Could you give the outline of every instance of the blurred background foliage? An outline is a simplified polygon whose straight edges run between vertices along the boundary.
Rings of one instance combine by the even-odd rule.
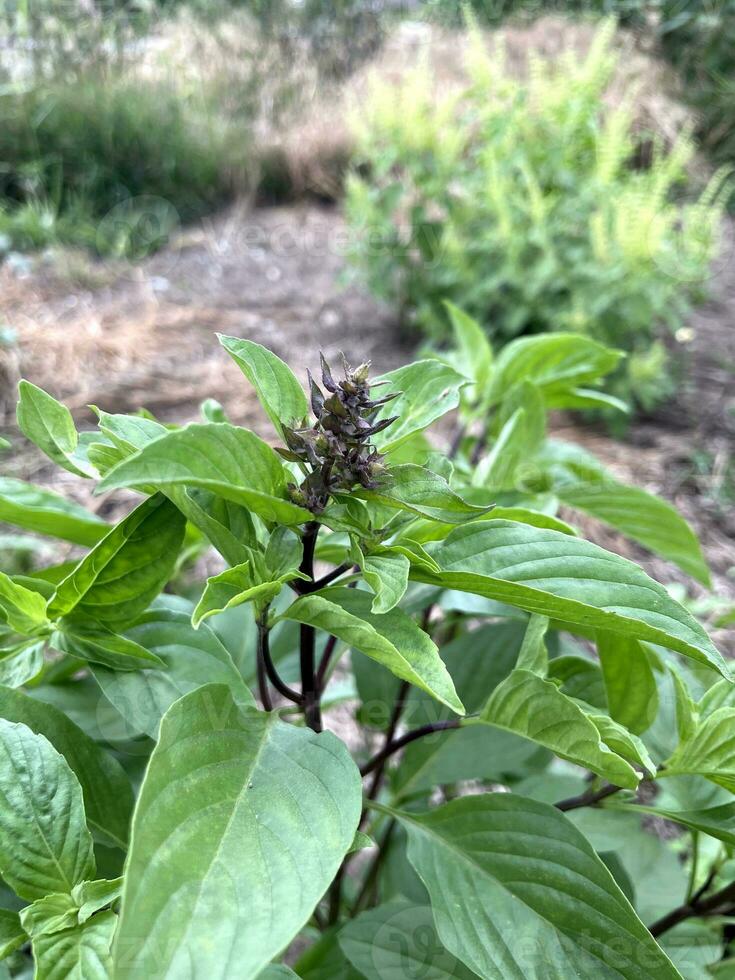
[[[614,394],[647,411],[672,392],[676,381],[667,351],[691,304],[703,299],[708,267],[719,245],[719,218],[730,190],[726,169],[735,162],[735,0],[559,0],[553,9],[569,52],[551,68],[532,52],[513,52],[506,67],[486,31],[534,24],[550,10],[536,0],[386,1],[141,0],[6,0],[0,6],[3,40],[0,67],[0,252],[34,250],[59,243],[84,246],[96,254],[140,258],[164,244],[175,229],[243,195],[270,204],[310,194],[329,201],[343,197],[354,232],[354,265],[373,292],[401,306],[406,325],[422,328],[434,341],[448,328],[441,301],[449,298],[477,318],[496,341],[549,330],[578,330],[630,354],[614,381]],[[636,38],[629,57],[668,64],[677,98],[690,104],[691,115],[680,119],[666,98],[642,112],[639,79],[619,83],[611,19],[597,32],[600,17],[613,18]],[[434,45],[446,74],[437,93],[436,71],[421,51]],[[582,23],[596,39],[583,57],[574,39]],[[538,23],[541,52],[554,46]]]

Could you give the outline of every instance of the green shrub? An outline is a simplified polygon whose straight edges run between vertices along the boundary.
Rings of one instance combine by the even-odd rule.
[[[592,396],[620,356],[587,338],[561,334],[515,340],[494,359],[480,328],[457,310],[449,309],[459,342],[452,366],[432,358],[407,365],[372,383],[366,365],[332,374],[326,362],[306,394],[289,368],[266,348],[236,337],[219,338],[256,391],[280,448],[225,420],[218,403],[204,403],[205,423],[165,427],[150,416],[98,414],[99,430],[79,437],[68,409],[28,382],[20,382],[19,427],[53,462],[104,491],[139,495],[134,508],[114,525],[57,494],[13,480],[0,480],[0,518],[20,529],[80,546],[75,558],[38,571],[0,573],[0,865],[3,881],[2,957],[17,976],[59,977],[240,980],[295,977],[596,978],[681,980],[728,956],[735,899],[732,865],[735,778],[733,685],[728,666],[697,619],[636,565],[585,540],[553,513],[557,503],[598,517],[706,583],[708,572],[692,529],[666,502],[614,480],[591,458],[545,438],[546,411]],[[193,602],[175,591],[181,561],[213,546],[224,569],[209,576]],[[458,407],[463,427],[448,456],[423,430]],[[667,821],[667,833],[650,833],[650,815]],[[301,955],[293,970],[281,963],[285,949]]]
[[[615,62],[609,46],[612,24],[602,27],[585,61],[576,64],[571,56],[557,68],[532,60],[528,82],[514,81],[485,50],[476,32],[468,68],[472,82],[463,92],[437,95],[421,68],[399,88],[376,86],[358,123],[358,165],[347,184],[347,210],[353,231],[355,263],[375,293],[404,307],[418,327],[434,337],[443,336],[448,326],[442,300],[450,299],[478,318],[491,336],[503,342],[521,334],[565,329],[584,333],[625,350],[630,356],[614,382],[617,394],[648,409],[667,389],[659,380],[649,386],[643,362],[666,361],[659,330],[661,323],[674,329],[682,323],[690,299],[705,278],[716,243],[721,208],[717,198],[718,178],[694,204],[672,204],[671,192],[683,182],[692,147],[686,135],[667,153],[658,146],[648,170],[631,166],[636,147],[629,105],[604,110],[603,94]]]
[[[231,188],[231,158],[229,132],[216,117],[206,115],[201,107],[189,104],[164,86],[149,82],[127,81],[114,76],[81,79],[72,85],[40,85],[23,91],[13,88],[0,95],[0,195],[3,200],[0,228],[20,247],[29,248],[56,241],[95,246],[102,252],[140,252],[147,234],[152,248],[161,242],[177,217],[184,222],[207,212],[227,198]],[[147,222],[153,228],[140,237],[140,225]]]

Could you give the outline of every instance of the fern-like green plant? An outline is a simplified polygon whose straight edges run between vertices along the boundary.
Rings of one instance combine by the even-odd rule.
[[[718,174],[695,203],[674,202],[694,148],[686,132],[668,151],[655,144],[650,167],[633,167],[636,147],[631,98],[608,110],[603,98],[617,59],[612,49],[613,21],[602,25],[585,59],[578,62],[570,52],[556,65],[531,56],[527,77],[520,81],[504,68],[502,43],[490,54],[479,31],[471,26],[466,58],[468,82],[462,89],[438,94],[424,63],[398,85],[376,84],[356,124],[358,157],[347,187],[347,210],[354,234],[353,261],[371,288],[382,297],[400,304],[419,328],[437,338],[450,329],[442,301],[449,299],[480,320],[489,335],[503,342],[522,334],[560,330],[581,332],[630,354],[613,385],[618,396],[647,408],[669,392],[660,326],[680,327],[695,289],[700,289],[717,246],[723,175]],[[652,379],[650,365],[660,365]]]

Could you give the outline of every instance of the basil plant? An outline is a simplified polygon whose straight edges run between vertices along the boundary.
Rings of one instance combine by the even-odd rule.
[[[18,428],[54,462],[109,497],[95,510],[14,478],[0,479],[0,521],[55,540],[61,563],[25,574],[0,573],[0,975],[46,978],[304,978],[308,980],[405,978],[662,978],[735,975],[726,951],[735,909],[735,693],[727,664],[697,620],[637,565],[582,538],[574,526],[579,514],[596,518],[706,585],[708,570],[693,531],[667,502],[615,480],[592,456],[546,436],[548,411],[610,404],[600,385],[621,356],[586,337],[559,334],[516,340],[495,358],[482,329],[452,307],[456,348],[371,380],[367,365],[320,366],[305,392],[287,365],[256,342],[220,336],[271,420],[273,445],[227,419],[219,403],[206,401],[201,423],[166,426],[147,413],[116,416],[97,409],[98,431],[78,433],[67,408],[30,382],[20,382]],[[128,513],[112,525],[97,513]]]

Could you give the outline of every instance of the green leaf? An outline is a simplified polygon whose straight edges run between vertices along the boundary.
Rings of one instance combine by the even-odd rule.
[[[506,793],[466,796],[422,815],[391,811],[405,826],[409,836],[408,856],[429,891],[438,935],[444,946],[485,980],[546,980],[550,977],[599,977],[632,980],[681,980],[679,974],[656,943],[584,836],[553,806]]]
[[[632,767],[604,743],[597,728],[575,701],[563,694],[555,684],[526,669],[517,668],[495,689],[481,713],[479,721],[525,737],[551,750],[558,756],[592,771],[614,784],[633,789],[637,787],[639,779]]]
[[[246,561],[207,579],[205,589],[192,615],[192,623],[195,628],[207,617],[247,602],[254,602],[257,608],[263,608],[276,598],[285,583],[295,578],[307,578],[295,568],[272,581],[259,581],[252,568],[252,561]]]
[[[78,780],[65,760],[44,736],[33,733],[26,725],[0,720],[0,874],[21,898],[32,901],[53,892],[70,892],[74,885],[93,876],[95,868],[91,837],[86,825],[82,793]]]
[[[99,911],[115,902],[122,895],[123,878],[119,877],[111,880],[105,879],[99,879],[92,881],[86,881],[74,887],[72,891],[72,896],[78,908],[78,920],[81,925]]]
[[[15,582],[5,573],[0,572],[0,622],[5,621],[12,630],[23,635],[31,635],[48,624],[48,619],[46,613],[46,600],[37,592],[29,589]]]
[[[375,594],[371,607],[371,612],[380,614],[388,612],[399,603],[407,588],[410,565],[409,559],[402,553],[388,550],[372,554],[366,557],[360,552],[360,563],[365,580]]]
[[[681,742],[671,757],[666,761],[661,776],[672,776],[684,774],[701,775],[722,786],[730,792],[735,793],[735,708],[725,707],[717,709],[699,724],[689,739]]]
[[[648,729],[657,715],[659,701],[656,681],[644,648],[638,640],[601,630],[597,634],[596,644],[603,674],[610,716],[634,734],[640,734]]]
[[[127,625],[150,604],[171,576],[184,535],[185,521],[177,508],[160,494],[147,499],[112,529],[57,587],[55,596],[49,602],[48,613],[51,617],[66,616],[73,612],[76,617],[87,617],[111,627]]]
[[[161,718],[173,703],[192,690],[212,682],[227,686],[238,704],[254,704],[252,696],[226,650],[206,623],[198,631],[192,627],[189,616],[184,612],[170,609],[154,608],[145,613],[128,632],[128,637],[146,648],[159,658],[162,668],[133,672],[119,672],[95,666],[94,674],[105,696],[129,724],[133,732],[156,737]]]
[[[662,806],[638,804],[616,804],[614,808],[655,815],[678,824],[691,830],[706,834],[731,846],[735,845],[735,802],[692,810],[680,810]]]
[[[457,524],[480,517],[493,506],[477,506],[469,503],[453,491],[444,478],[424,467],[415,464],[407,463],[390,467],[377,489],[357,492],[357,496],[449,524]]]
[[[474,593],[572,624],[606,630],[643,640],[651,640],[714,668],[726,677],[730,676],[728,667],[700,624],[658,584],[633,563],[586,541],[550,530],[537,529],[520,523],[486,520],[454,529],[444,542],[430,549],[432,556],[442,568],[441,575],[433,575],[420,568],[412,568],[412,578],[432,584]]]
[[[177,486],[168,488],[167,494],[189,521],[203,533],[230,565],[237,565],[249,559],[251,547],[257,546],[257,539],[251,514],[241,504],[236,504],[206,490]]]
[[[666,501],[639,488],[618,483],[604,474],[601,482],[581,481],[575,484],[562,484],[554,488],[560,499],[569,506],[587,513],[619,531],[651,551],[671,561],[688,574],[706,586],[710,585],[710,574],[699,542],[693,530],[673,506]]]
[[[33,732],[44,736],[64,758],[80,782],[88,824],[120,847],[126,847],[129,823],[132,816],[134,797],[129,779],[119,762],[101,748],[59,709],[8,687],[0,687],[0,717],[9,722],[22,723]]]
[[[297,524],[312,519],[312,513],[286,500],[286,472],[277,455],[269,446],[248,430],[224,423],[190,424],[146,444],[137,454],[124,460],[108,472],[97,488],[99,492],[116,488],[150,485],[166,489],[177,486],[201,487],[252,510],[266,520],[286,524]]]
[[[580,387],[554,393],[547,402],[547,408],[564,409],[603,410],[620,412],[627,415],[631,411],[630,406],[619,398],[599,390]]]
[[[109,526],[86,509],[48,490],[23,481],[7,477],[0,479],[0,520],[20,528],[85,546],[92,546],[108,532]]]
[[[376,846],[376,842],[368,835],[359,830],[355,834],[353,842],[348,851],[348,853],[355,853],[365,849],[370,849]]]
[[[117,920],[115,913],[108,911],[97,915],[83,924],[66,930],[39,937],[33,944],[33,952],[36,963],[35,980],[108,980],[112,975],[111,946]]]
[[[20,922],[20,918],[18,912],[0,908],[0,960],[4,959],[27,942],[28,937]]]
[[[69,622],[62,619],[57,630],[50,637],[49,644],[59,651],[80,659],[122,671],[136,671],[143,668],[161,666],[161,661],[157,656],[129,638],[114,632],[102,624]]]
[[[387,667],[398,677],[422,689],[459,714],[464,714],[464,709],[457,696],[450,676],[433,641],[407,614],[397,608],[380,615],[371,612],[372,596],[366,592],[345,587],[336,587],[298,598],[280,617],[292,620],[324,630]]]
[[[218,340],[253,386],[263,407],[279,435],[283,437],[283,423],[292,428],[300,428],[309,413],[309,405],[304,391],[290,368],[270,350],[251,341],[218,334]]]
[[[478,322],[451,302],[445,300],[444,305],[447,310],[460,356],[460,365],[463,373],[474,381],[480,396],[484,395],[489,380],[493,357],[493,351],[486,334]]]
[[[492,379],[490,397],[492,402],[496,402],[517,383],[523,380],[530,380],[541,389],[548,407],[561,407],[559,401],[570,389],[596,381],[614,369],[624,355],[621,351],[609,349],[594,341],[578,334],[564,333],[553,333],[540,336],[521,338],[506,345],[500,353],[496,361]]]
[[[547,617],[533,614],[529,619],[521,648],[518,655],[517,667],[526,669],[542,676],[546,674],[548,662],[548,655],[544,639],[549,626],[549,621]]]
[[[37,900],[23,909],[20,914],[21,923],[23,928],[34,941],[40,936],[49,934],[73,927],[77,924],[78,908],[70,893],[53,893]]]
[[[227,686],[209,685],[185,696],[167,711],[142,787],[135,816],[114,956],[116,970],[147,978],[205,975],[212,980],[231,978],[234,963],[239,980],[255,977],[305,925],[352,843],[361,813],[361,783],[357,769],[345,747],[334,735],[285,724],[274,714],[237,706]]]
[[[339,942],[344,954],[366,980],[417,978],[424,980],[476,980],[477,975],[472,972],[442,946],[436,933],[430,906],[411,904],[405,901],[393,901],[362,913],[347,923],[338,934]]]
[[[582,709],[586,715],[596,727],[603,742],[613,751],[623,758],[644,770],[648,774],[652,776],[656,774],[656,767],[643,741],[607,715],[588,709],[587,705],[581,704]]]
[[[381,452],[390,452],[415,433],[421,431],[445,414],[458,406],[460,389],[468,383],[468,379],[446,364],[434,359],[428,359],[412,363],[381,376],[376,382],[387,382],[384,393],[401,392],[399,396],[381,408],[375,421],[398,415],[397,421],[373,438]]]
[[[43,667],[44,659],[45,641],[31,640],[15,646],[11,654],[4,650],[0,665],[0,683],[13,688],[21,687],[39,674]]]
[[[17,408],[17,424],[25,436],[42,450],[50,459],[70,472],[81,477],[90,477],[96,475],[92,470],[84,466],[82,460],[73,457],[78,444],[78,434],[70,412],[65,406],[40,388],[22,379],[19,384],[19,402]]]

